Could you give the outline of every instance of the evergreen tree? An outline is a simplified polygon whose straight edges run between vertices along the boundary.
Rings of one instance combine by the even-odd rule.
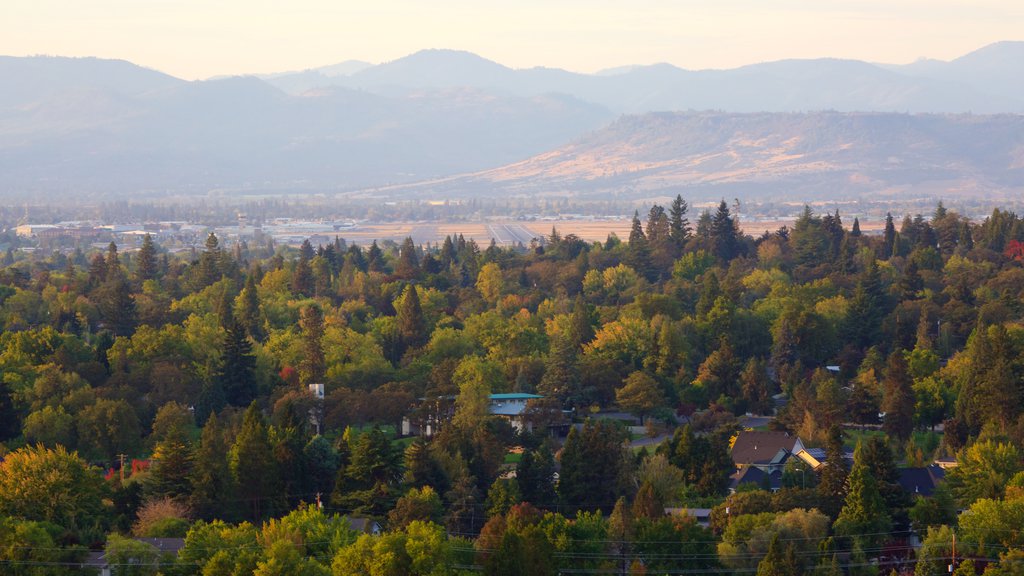
[[[115,242],[109,242],[106,258],[106,263],[107,279],[109,279],[119,275],[123,272],[118,253],[118,248]]]
[[[230,467],[239,498],[246,504],[246,518],[257,523],[275,512],[275,504],[280,494],[279,483],[279,474],[273,454],[273,447],[270,442],[267,426],[254,401],[246,411],[238,434],[230,452]]]
[[[442,247],[439,254],[440,262],[443,268],[448,268],[456,259],[456,250],[452,239],[450,235],[448,235],[443,242]]]
[[[663,207],[656,204],[650,208],[647,220],[646,233],[647,243],[649,247],[652,270],[652,276],[655,280],[668,277],[672,268],[672,264],[678,255],[671,234],[670,222]]]
[[[239,322],[232,320],[224,333],[222,358],[221,367],[217,376],[217,380],[226,402],[234,406],[245,406],[256,397],[255,374],[255,356],[252,351],[252,345]]]
[[[236,302],[235,311],[235,316],[249,337],[258,342],[262,341],[266,336],[261,319],[260,302],[255,280],[255,274],[248,274],[245,284]]]
[[[918,294],[923,287],[923,281],[919,273],[917,261],[911,258],[905,267],[904,272],[899,284],[902,300],[914,300],[918,298]]]
[[[883,499],[892,518],[905,517],[903,510],[910,504],[906,495],[899,483],[900,475],[893,452],[884,438],[877,436],[872,436],[859,446],[855,454],[855,459],[859,461],[870,471],[876,482],[877,487]]]
[[[848,342],[860,348],[866,348],[875,344],[879,338],[881,321],[885,314],[881,282],[877,263],[873,259],[859,279],[849,306],[845,335]]]
[[[304,384],[323,383],[326,371],[326,362],[322,343],[324,331],[324,322],[323,313],[318,305],[310,305],[303,308],[300,314],[299,324],[302,329],[303,351],[303,358],[299,368],[300,383]]]
[[[862,234],[859,222],[859,218],[855,217],[851,230],[850,235],[854,237],[860,237]]]
[[[568,335],[558,335],[553,338],[545,366],[544,373],[537,387],[538,393],[548,397],[556,398],[563,403],[579,405],[587,401],[580,395],[580,373],[578,361],[578,347]]]
[[[347,250],[345,258],[346,263],[350,263],[357,270],[364,272],[368,271],[368,263],[362,249],[357,244],[352,244]]]
[[[417,437],[406,449],[404,455],[404,483],[413,488],[433,487],[441,493],[447,490],[447,480],[444,473],[431,453],[429,443],[422,437]]]
[[[739,241],[736,223],[730,213],[727,203],[723,199],[710,223],[710,237],[712,252],[721,262],[728,262],[738,255],[739,249]]]
[[[813,213],[809,205],[805,205],[803,213],[795,222],[790,237],[790,244],[793,250],[795,259],[798,264],[805,267],[814,267],[826,262],[829,248],[829,239],[823,220]]]
[[[195,404],[195,418],[198,425],[202,426],[211,415],[218,413],[227,405],[227,399],[220,378],[215,378],[209,381],[203,382],[200,392]]]
[[[669,214],[670,232],[670,236],[677,248],[677,254],[680,253],[691,234],[690,224],[686,216],[688,209],[688,203],[678,194],[670,208]]]
[[[884,430],[892,437],[904,442],[909,438],[914,427],[913,420],[915,405],[912,378],[908,372],[906,359],[902,350],[895,350],[888,358],[886,374],[883,383],[883,397],[881,409],[885,414],[883,425]]]
[[[150,234],[147,233],[144,237],[142,245],[135,260],[136,264],[136,278],[139,283],[156,278],[158,270],[156,247]]]
[[[522,500],[539,507],[549,507],[556,503],[557,497],[555,490],[555,462],[552,454],[546,443],[536,450],[525,450],[516,468],[516,475]]]
[[[572,310],[570,314],[570,321],[572,329],[571,339],[577,347],[582,348],[583,345],[590,342],[595,335],[594,326],[596,322],[594,308],[584,300],[582,294],[578,294],[574,301]]]
[[[303,242],[298,260],[293,271],[291,284],[292,292],[298,295],[311,296],[315,295],[313,272],[311,266],[312,255],[313,251],[308,239]]]
[[[896,231],[891,213],[887,213],[885,223],[881,253],[882,259],[888,259],[894,252],[897,247],[896,236]]]
[[[401,453],[394,449],[391,442],[378,426],[374,429],[359,436],[352,448],[351,460],[339,480],[332,495],[332,504],[359,514],[384,515],[392,506],[397,496],[394,490],[401,477]]]
[[[638,274],[650,281],[656,280],[657,276],[657,272],[653,267],[651,259],[651,252],[649,244],[642,228],[638,213],[635,211],[632,221],[626,255],[626,263]]]
[[[706,435],[697,435],[689,424],[677,429],[671,441],[663,444],[659,451],[667,456],[670,462],[682,471],[684,482],[700,494],[706,496],[716,496],[723,492],[728,483],[729,476],[735,468],[724,440]]]
[[[861,462],[856,462],[848,478],[848,489],[844,505],[834,525],[834,529],[837,535],[853,539],[862,548],[867,549],[876,546],[887,538],[887,534],[891,528],[891,518],[886,507],[885,502],[878,490],[876,481],[868,467]]]
[[[222,275],[221,265],[222,261],[221,249],[219,245],[219,241],[215,234],[211,232],[206,239],[204,250],[200,256],[196,276],[196,283],[199,290],[218,281]]]
[[[400,278],[408,280],[416,278],[419,273],[419,261],[416,247],[411,237],[406,237],[399,249],[399,255],[397,263],[395,265],[395,274]]]
[[[757,566],[756,576],[800,576],[803,572],[802,564],[796,560],[795,549],[792,544],[785,546],[780,542],[779,534],[775,533],[770,543],[767,553]]]
[[[305,495],[319,495],[325,497],[331,492],[340,462],[339,454],[327,439],[320,435],[316,435],[308,441],[303,448],[302,457],[302,477]]]
[[[426,343],[428,336],[428,332],[425,319],[422,311],[420,299],[415,285],[410,284],[403,293],[403,299],[397,313],[397,323],[399,335],[403,348],[418,348]]]
[[[826,446],[826,460],[819,479],[818,490],[822,504],[822,511],[833,518],[837,517],[846,495],[846,484],[848,473],[844,455],[842,430],[838,425],[830,428]]]
[[[137,321],[136,305],[131,293],[131,289],[126,277],[120,268],[116,268],[112,274],[108,274],[109,278],[103,282],[97,290],[95,298],[104,327],[117,336],[128,336],[133,332]]]
[[[377,244],[376,240],[374,240],[371,245],[367,253],[367,270],[370,271],[380,272],[384,271],[384,259],[383,252]]]
[[[4,442],[21,434],[21,420],[13,402],[9,385],[0,378],[0,442]]]
[[[91,289],[95,289],[104,283],[107,279],[107,267],[106,260],[102,254],[95,254],[90,261],[88,272],[88,284]]]
[[[595,422],[589,419],[580,430],[571,429],[562,452],[560,477],[558,485],[559,496],[566,505],[579,509],[599,509],[608,510],[625,491],[624,483],[628,460],[624,451],[624,433],[610,422],[603,420]]]
[[[152,457],[154,462],[147,481],[146,490],[151,496],[160,497],[167,497],[181,501],[187,500],[192,492],[193,462],[193,453],[185,430],[180,426],[174,426],[162,440],[156,445]]]

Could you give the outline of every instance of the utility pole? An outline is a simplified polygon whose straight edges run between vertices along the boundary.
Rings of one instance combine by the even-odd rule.
[[[127,455],[122,453],[117,455],[119,459],[120,465],[120,479],[122,486],[125,480],[125,463]]]
[[[956,536],[954,531],[952,535],[952,545],[951,562],[949,566],[948,570],[951,574],[955,571],[956,559]]]

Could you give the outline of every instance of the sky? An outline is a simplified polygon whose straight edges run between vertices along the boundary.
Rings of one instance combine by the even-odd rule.
[[[886,63],[908,63],[922,57],[949,60],[996,41],[1024,39],[1024,0],[349,0],[0,0],[0,55],[92,56],[123,59],[186,79],[202,79],[210,76],[299,70],[355,59],[381,64],[429,47],[466,50],[515,68],[543,66],[586,72],[627,65],[666,62],[688,69],[725,68],[787,58],[839,57]]]

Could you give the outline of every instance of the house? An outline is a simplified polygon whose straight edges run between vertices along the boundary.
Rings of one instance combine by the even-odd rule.
[[[758,431],[741,431],[735,441],[731,450],[731,456],[738,471],[745,467],[755,467],[766,473],[777,471],[781,472],[786,462],[791,455],[806,449],[799,437],[791,435],[786,432]]]
[[[827,457],[826,450],[822,448],[806,448],[793,454],[808,465],[813,470],[818,471],[826,462]],[[848,467],[852,466],[854,455],[853,450],[844,448],[843,457]]]
[[[150,546],[163,557],[176,557],[185,544],[185,538],[135,538],[134,540]],[[109,576],[113,573],[105,550],[90,551],[77,568],[88,570],[101,576]],[[134,558],[129,561],[134,563],[140,561]]]
[[[707,528],[710,526],[710,518],[712,509],[708,508],[683,508],[667,507],[663,509],[666,516],[685,516],[694,519],[697,525]]]
[[[921,467],[903,468],[899,470],[900,475],[899,482],[904,491],[910,494],[928,497],[932,496],[938,483],[944,480],[945,474],[945,469],[935,464],[925,467]]]
[[[440,427],[453,417],[455,410],[455,396],[443,396],[438,398],[422,399],[415,413],[402,419],[402,434],[407,436],[421,434],[428,437],[436,434]],[[499,393],[489,395],[489,414],[507,419],[512,427],[519,432],[532,431],[532,423],[525,418],[525,414],[529,401],[543,398],[543,396],[525,393]]]
[[[759,488],[766,489],[772,492],[778,491],[782,486],[782,473],[781,469],[767,472],[753,465],[744,465],[742,468],[730,476],[730,480],[729,489],[730,493],[735,493],[742,484],[751,484]]]
[[[381,525],[377,522],[369,518],[363,517],[346,517],[350,528],[355,531],[362,534],[379,535],[382,531]]]
[[[505,393],[501,394],[490,394],[489,414],[505,418],[517,432],[532,432],[532,423],[523,418],[529,401],[543,398],[543,396],[525,393]]]

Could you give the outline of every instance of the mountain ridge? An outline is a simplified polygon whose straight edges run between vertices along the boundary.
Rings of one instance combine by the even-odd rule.
[[[409,186],[405,193],[429,193],[455,196],[472,194],[485,189],[501,195],[588,195],[593,197],[660,196],[684,192],[692,198],[745,197],[776,198],[791,192],[803,197],[913,194],[939,194],[953,190],[968,195],[1012,196],[1024,193],[1024,115],[928,115],[826,112],[741,114],[714,112],[687,113],[669,112],[622,117],[602,130],[595,131],[566,146],[508,165],[441,181]]]

